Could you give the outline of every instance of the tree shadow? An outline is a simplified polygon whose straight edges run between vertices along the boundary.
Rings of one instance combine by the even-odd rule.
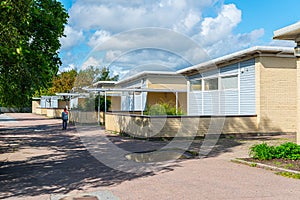
[[[73,134],[69,134],[61,130],[61,126],[55,125],[44,125],[39,126],[32,126],[31,128],[11,129],[1,130],[1,135],[7,143],[17,143],[19,144],[15,151],[17,151],[25,146],[35,148],[47,147],[53,153],[32,157],[26,160],[16,161],[4,161],[0,162],[0,199],[4,199],[10,197],[35,196],[44,194],[63,193],[67,193],[73,190],[80,190],[85,186],[94,187],[109,186],[140,177],[154,175],[154,173],[148,173],[138,174],[121,172],[110,168],[101,163],[86,150],[79,137]],[[33,131],[37,129],[41,129],[46,131],[36,132]],[[1,153],[13,152],[8,150]]]
[[[59,124],[53,125],[41,125],[17,128],[12,129],[8,128],[0,128],[2,144],[0,142],[0,153],[13,153],[23,148],[23,147],[36,149],[45,147],[50,150],[48,154],[35,156],[26,160],[16,161],[0,161],[0,199],[4,199],[10,197],[34,196],[46,194],[67,193],[73,190],[84,190],[85,187],[94,188],[119,184],[125,181],[132,180],[141,177],[154,176],[157,172],[133,173],[126,173],[108,167],[91,155],[76,132],[75,127],[71,126],[68,131],[62,131]],[[167,140],[156,139],[158,140],[137,139],[128,137],[121,137],[117,135],[108,135],[107,138],[114,144],[120,148],[130,152],[135,152],[156,151],[162,149],[173,140],[177,140],[177,142],[185,142],[186,138],[171,138]],[[209,153],[206,157],[214,157],[228,152],[232,152],[234,147],[244,144],[238,140],[233,138],[228,138],[220,137]],[[205,139],[200,137],[192,140],[188,150],[198,153]],[[172,164],[159,169],[160,172],[171,171],[178,167],[183,160],[179,159],[172,162]],[[17,144],[13,150],[9,144]],[[265,140],[272,139],[271,137],[265,137]],[[110,149],[103,149],[103,151],[110,151]],[[3,143],[8,145],[2,146]],[[250,141],[253,138],[249,137]]]

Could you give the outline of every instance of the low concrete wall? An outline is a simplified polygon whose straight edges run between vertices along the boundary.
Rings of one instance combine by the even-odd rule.
[[[107,113],[105,118],[105,122],[106,130],[125,133],[129,134],[136,137],[186,137],[203,136],[208,133],[217,133],[222,132],[222,134],[247,133],[258,133],[257,116],[232,116],[222,117],[200,116],[149,116],[129,115],[121,114]]]
[[[75,110],[70,110],[69,113],[69,121],[79,123],[98,123],[98,112],[86,112]],[[64,109],[62,108],[42,108],[39,107],[35,108],[35,113],[33,114],[44,115],[50,118],[61,118],[62,113]],[[104,116],[103,112],[100,112],[100,122],[103,123],[104,123]]]
[[[42,115],[47,115],[47,108],[43,108],[37,107],[35,110],[35,114]]]
[[[61,117],[63,110],[64,109],[58,108],[47,108],[47,112],[46,116],[50,118],[61,118]]]
[[[33,100],[32,103],[32,113],[36,114],[36,110],[39,106],[40,108],[40,100]]]
[[[76,110],[71,110],[69,113],[69,120],[76,123],[82,123],[87,124],[94,123],[98,123],[98,112],[92,112],[94,111],[89,112],[85,112]],[[100,122],[103,123],[104,123],[104,116],[103,112],[100,112]]]
[[[40,115],[44,115],[50,118],[61,118],[61,114],[63,111],[63,109],[61,108],[44,108],[36,107],[33,113],[36,114]]]

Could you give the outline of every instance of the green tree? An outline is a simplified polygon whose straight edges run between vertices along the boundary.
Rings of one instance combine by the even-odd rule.
[[[94,83],[98,81],[117,81],[119,77],[118,75],[112,76],[111,77],[110,71],[108,67],[102,67],[101,69],[93,66],[90,66],[83,70],[80,70],[77,76],[75,83],[75,87],[78,88],[82,88],[87,86],[91,86]]]
[[[77,91],[81,92],[83,87],[90,86],[98,81],[117,81],[119,77],[118,75],[112,76],[111,77],[110,70],[108,67],[97,68],[93,66],[89,66],[89,67],[85,69],[80,71],[77,76],[75,83],[76,91]],[[96,110],[98,109],[99,99],[99,95],[95,95],[97,96],[92,96],[86,100],[84,104],[80,109],[87,110]],[[104,96],[100,96],[100,110],[104,111],[105,107],[105,103]],[[111,105],[111,101],[107,98],[106,105],[106,110],[107,108],[108,110]]]
[[[119,75],[111,76],[110,71],[111,70],[107,67],[103,67],[100,71],[100,74],[97,76],[95,81],[97,82],[98,81],[117,81],[119,79]]]
[[[52,86],[53,87],[49,88],[49,93],[53,95],[53,94],[58,93],[64,93],[69,92],[73,89],[75,80],[76,80],[77,75],[77,71],[75,69],[65,72],[63,72],[55,77],[54,78],[52,82]]]
[[[85,69],[81,70],[80,70],[76,78],[75,85],[76,88],[81,88],[92,85],[95,82],[96,78],[100,72],[101,71],[97,68],[93,66],[90,66]]]
[[[20,108],[29,106],[31,98],[35,91],[47,88],[53,77],[57,72],[61,62],[58,56],[58,50],[60,46],[59,38],[63,36],[64,27],[67,22],[68,15],[61,3],[55,0],[2,0],[0,4],[0,94],[0,103],[4,106],[16,107]]]

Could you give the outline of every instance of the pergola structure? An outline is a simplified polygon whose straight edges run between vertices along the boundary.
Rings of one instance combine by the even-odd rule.
[[[178,93],[187,92],[186,90],[182,90],[166,89],[161,89],[141,88],[132,88],[128,89],[124,88],[86,88],[85,90],[88,92],[92,92],[97,93],[99,94],[98,99],[99,97],[99,103],[100,101],[100,97],[101,95],[104,96],[105,101],[104,118],[105,120],[105,115],[107,110],[106,105],[107,100],[107,96],[115,96],[125,92],[130,93],[133,95],[133,99],[134,99],[135,93],[148,92],[152,92],[175,93],[176,103],[176,112],[178,112],[178,104],[179,106],[178,97]],[[98,105],[98,120],[100,123],[100,103]],[[143,95],[141,95],[141,105],[143,104],[144,98],[143,100]],[[143,109],[141,109],[141,115],[143,115]],[[133,100],[133,104],[135,103]]]
[[[66,108],[67,106],[67,101],[69,100],[70,103],[72,99],[72,98],[81,97],[85,97],[89,95],[90,94],[84,93],[56,93],[56,96],[60,98],[65,100],[66,102]]]
[[[282,40],[291,40],[296,42],[295,52],[294,53],[297,58],[297,144],[300,144],[300,21],[296,23],[278,30],[276,31],[274,31],[274,35],[273,39]]]

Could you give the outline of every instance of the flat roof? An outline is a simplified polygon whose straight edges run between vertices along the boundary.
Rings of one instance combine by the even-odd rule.
[[[300,41],[300,21],[296,23],[291,25],[278,30],[274,31],[274,35],[273,39],[284,40],[289,40]]]
[[[71,97],[86,96],[90,94],[87,93],[56,93],[56,96],[71,96]]]
[[[288,55],[293,56],[294,52],[293,48],[289,47],[285,47],[267,46],[256,46],[250,48],[227,55],[218,58],[202,63],[186,68],[177,71],[177,73],[188,75],[189,74],[193,74],[198,73],[198,70],[203,70],[212,68],[222,64],[231,62],[237,60],[239,60],[253,56],[257,54],[263,54],[263,53],[267,54],[284,55]]]
[[[103,86],[107,86],[114,85],[118,82],[116,81],[98,81],[94,83],[93,82],[93,86],[102,85]]]
[[[140,72],[131,76],[125,78],[117,82],[116,84],[123,84],[130,81],[137,79],[140,79],[138,78],[143,77],[149,75],[171,75],[169,76],[173,75],[178,76],[180,75],[176,73],[178,72],[173,71],[175,72],[169,71],[143,71],[141,72]]]
[[[159,89],[143,88],[132,88],[128,89],[124,88],[87,88],[86,91],[88,91],[93,92],[91,91],[98,92],[187,92],[187,90],[167,89]]]

